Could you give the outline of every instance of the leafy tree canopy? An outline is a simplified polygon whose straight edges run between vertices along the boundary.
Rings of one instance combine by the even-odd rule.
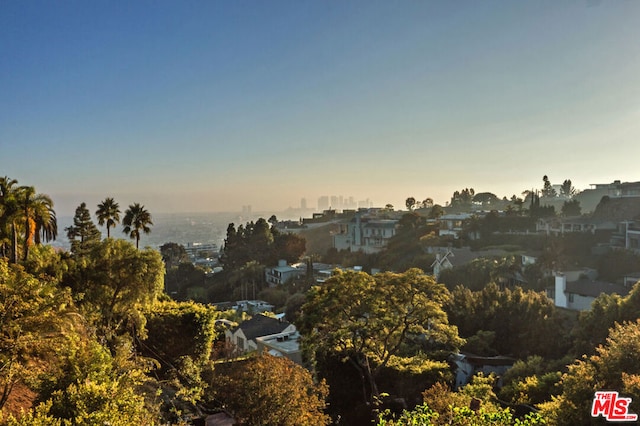
[[[45,280],[41,281],[24,271],[22,267],[8,264],[6,259],[0,258],[0,409],[4,405],[15,384],[21,381],[33,380],[47,368],[42,361],[63,346],[62,332],[68,325],[68,314],[71,307],[71,297],[68,291],[62,290],[56,286],[54,282]]]
[[[376,379],[382,369],[395,357],[411,357],[422,351],[453,350],[461,344],[456,328],[450,325],[442,306],[450,296],[445,287],[418,269],[411,269],[401,274],[387,272],[372,276],[362,272],[337,272],[321,286],[313,287],[308,296],[308,301],[302,308],[303,314],[299,328],[304,336],[303,345],[308,354],[321,353],[333,353],[350,359],[363,378],[363,386],[370,388],[373,395],[378,395]],[[425,346],[415,345],[411,350],[407,345],[414,339],[420,337]]]
[[[307,370],[286,358],[263,354],[243,361],[216,365],[212,382],[215,398],[223,403],[223,407],[237,419],[247,424],[269,426],[318,426],[330,424],[328,416],[323,412],[328,391],[324,382],[314,383],[312,376]]]
[[[598,347],[595,354],[575,362],[561,378],[562,393],[550,401],[540,405],[542,414],[549,419],[551,424],[564,425],[592,424],[593,420],[590,416],[591,403],[596,390],[616,390],[625,396],[633,398],[629,409],[635,413],[640,413],[640,319],[632,322],[617,323],[612,327],[605,344]]]
[[[76,209],[72,226],[66,228],[67,236],[71,244],[71,252],[75,255],[81,257],[86,255],[96,243],[100,242],[101,234],[91,219],[91,214],[83,201]]]

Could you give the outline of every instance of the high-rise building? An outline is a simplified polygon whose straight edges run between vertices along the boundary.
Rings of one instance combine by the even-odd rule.
[[[307,203],[306,198],[301,198],[300,203],[300,208],[303,209],[307,209]]]
[[[318,211],[322,211],[330,209],[329,208],[329,197],[327,196],[322,196],[318,198]]]
[[[341,209],[341,203],[339,203],[339,198],[336,196],[331,196],[331,200],[330,207],[333,209]]]

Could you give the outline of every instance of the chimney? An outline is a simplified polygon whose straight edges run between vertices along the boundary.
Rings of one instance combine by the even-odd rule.
[[[566,292],[566,276],[562,273],[558,273],[555,277],[555,305],[559,307],[568,308],[568,302]]]

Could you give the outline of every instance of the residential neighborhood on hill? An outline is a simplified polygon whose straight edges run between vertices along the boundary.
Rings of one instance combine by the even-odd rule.
[[[167,242],[158,249],[141,248],[122,239],[102,238],[84,203],[79,206],[68,234],[72,242],[70,253],[45,245],[20,224],[16,245],[7,236],[11,227],[4,226],[0,270],[3,310],[22,309],[8,325],[33,328],[33,333],[45,332],[39,321],[50,321],[52,327],[68,327],[54,321],[44,301],[51,299],[77,315],[93,311],[94,332],[84,331],[76,339],[94,339],[92,333],[109,333],[92,349],[71,349],[117,355],[123,338],[140,357],[154,360],[153,379],[144,371],[135,372],[151,380],[162,398],[157,414],[172,423],[178,406],[183,421],[228,424],[246,416],[263,416],[271,409],[248,411],[246,390],[260,377],[270,377],[251,392],[263,392],[264,401],[280,400],[288,376],[314,397],[301,405],[319,419],[317,424],[382,425],[399,418],[391,413],[399,408],[412,417],[427,407],[442,416],[451,416],[450,407],[473,407],[468,416],[503,413],[506,424],[538,424],[568,412],[561,424],[583,424],[590,400],[564,384],[577,381],[582,386],[617,389],[640,401],[640,394],[624,378],[640,373],[638,357],[607,375],[586,373],[585,368],[600,368],[604,354],[639,354],[638,339],[625,337],[640,331],[640,182],[593,185],[602,197],[590,212],[582,209],[580,194],[567,181],[556,189],[545,176],[543,189],[523,191],[523,197],[500,198],[489,192],[476,194],[471,187],[455,192],[445,207],[408,196],[405,210],[391,206],[325,210],[298,221],[259,218],[245,223],[229,223],[223,245],[194,242],[185,245]],[[10,419],[47,390],[20,369],[2,378],[7,397],[1,403]],[[55,351],[38,353],[22,352],[23,359],[38,358],[40,374],[65,375],[54,367]],[[5,211],[31,191],[14,190],[12,181],[2,180]],[[129,415],[143,419],[150,414],[141,396]],[[2,345],[17,345],[21,336],[5,332]],[[33,297],[33,304],[9,305],[7,301]],[[127,233],[136,244],[144,224]],[[31,283],[30,291],[15,286],[22,282]],[[48,400],[57,405],[61,389]],[[40,287],[42,276],[54,287]],[[63,354],[64,362],[83,362]],[[55,404],[47,413],[62,413]],[[386,410],[371,409],[378,404]]]

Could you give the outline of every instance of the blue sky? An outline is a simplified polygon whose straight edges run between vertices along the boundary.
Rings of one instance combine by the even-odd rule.
[[[320,195],[343,195],[401,207],[408,196],[445,203],[456,189],[469,187],[507,197],[541,185],[545,173],[555,184],[569,178],[581,190],[593,183],[640,180],[640,1],[604,1],[319,1],[3,1],[0,5],[0,172],[53,196],[59,215],[70,215],[82,200],[92,205],[111,195],[124,205],[138,200],[153,212],[234,211],[249,203],[255,210],[278,210],[297,205],[304,196],[312,207]]]

